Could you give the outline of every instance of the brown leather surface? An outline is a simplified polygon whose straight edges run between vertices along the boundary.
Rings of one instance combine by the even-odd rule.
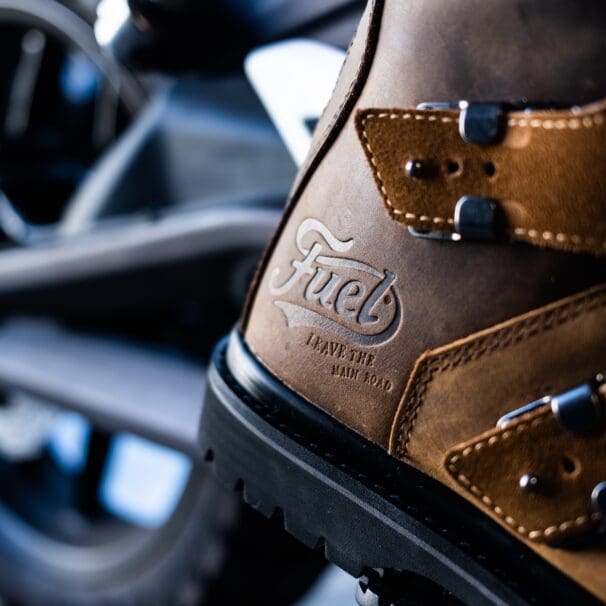
[[[390,441],[391,453],[434,475],[440,475],[443,455],[452,447],[494,427],[498,419],[509,412],[546,395],[563,391],[606,368],[606,283],[592,289],[530,312],[455,342],[424,353],[416,363],[394,420]]]
[[[600,260],[517,244],[439,243],[412,237],[387,216],[350,116],[317,166],[302,179],[306,186],[295,194],[284,223],[262,266],[263,275],[254,289],[250,309],[242,321],[249,347],[289,385],[359,432],[379,444],[387,446],[392,420],[415,362],[422,352],[455,340],[606,279],[606,264]],[[488,7],[482,1],[445,3],[437,0],[386,3],[379,33],[376,57],[364,86],[351,88],[358,108],[382,106],[415,106],[422,101],[468,97],[480,100],[542,98],[561,103],[585,102],[606,96],[606,78],[601,84],[601,66],[606,67],[606,42],[597,23],[606,22],[606,7],[580,11],[570,2],[549,4],[549,10],[541,11],[540,1],[525,17],[504,0]],[[297,229],[307,218],[319,219],[338,239],[354,241],[345,257],[396,275],[394,287],[401,304],[401,318],[396,335],[377,345],[361,348],[376,356],[369,381],[365,382],[367,367],[345,364],[344,376],[333,365],[340,362],[308,346],[312,332],[325,341],[336,341],[356,350],[356,340],[340,339],[335,332],[314,326],[288,326],[286,316],[276,301],[309,306],[304,295],[307,280],[301,279],[289,292],[276,297],[269,288],[275,269],[282,280],[290,274],[293,261],[303,259],[296,243]],[[460,42],[472,15],[484,24],[472,48]],[[476,61],[488,67],[488,55],[474,52],[484,44],[501,57],[488,71],[462,69]],[[372,276],[341,270],[342,282],[360,279],[368,292],[377,285]],[[351,328],[359,329],[354,320],[312,303],[310,307]],[[553,53],[553,36],[559,36],[561,48],[575,47],[575,53]],[[583,28],[583,35],[566,25],[573,17]],[[392,386],[388,391],[376,388],[378,382]],[[370,52],[351,49],[358,56],[369,56]],[[324,244],[324,253],[340,256]]]
[[[369,0],[348,50],[332,95],[319,120],[314,131],[311,147],[304,164],[299,171],[291,189],[291,195],[280,223],[256,271],[246,298],[241,320],[242,327],[246,328],[257,288],[271,253],[307,181],[331,144],[337,136],[352,111],[359,87],[363,84],[367,76],[367,71],[372,63],[375,48],[377,32],[384,4],[383,0]]]
[[[348,48],[341,70],[330,99],[323,111],[314,131],[312,143],[304,165],[299,172],[292,189],[294,193],[301,185],[300,181],[309,171],[314,162],[321,158],[321,150],[335,133],[338,129],[339,125],[352,108],[346,107],[352,98],[357,84],[363,76],[366,62],[371,60],[368,49],[371,42],[373,19],[377,20],[378,4],[383,1],[371,0],[367,5],[356,31],[354,38]]]
[[[460,444],[475,440],[477,436],[493,430],[500,417],[547,394],[558,393],[582,382],[606,368],[606,288],[605,284],[448,345],[426,353],[419,358],[394,423],[391,438],[391,452],[477,503],[477,497],[452,477],[443,464],[445,453]],[[590,544],[585,550],[573,551],[554,547],[523,539],[530,547],[606,601],[606,575],[595,571],[606,571],[606,550],[598,544]],[[512,530],[503,517],[484,505],[483,510],[507,529]],[[548,435],[537,442],[538,448],[558,455],[561,451],[551,451]],[[495,483],[506,474],[506,462],[502,461],[494,475]],[[604,458],[595,457],[595,464],[606,473]]]
[[[473,242],[447,243],[414,238],[388,216],[356,133],[350,107],[415,107],[423,101],[470,99],[480,101],[533,99],[569,105],[584,104],[606,97],[606,3],[551,0],[523,3],[476,0],[387,0],[375,32],[371,31],[362,57],[372,57],[374,41],[378,42],[370,70],[350,91],[345,121],[338,121],[317,159],[309,163],[300,177],[280,231],[269,250],[243,320],[246,341],[254,353],[285,384],[372,441],[387,447],[394,418],[417,359],[423,354],[605,281],[606,264],[602,258],[536,247],[523,243],[493,244]],[[594,565],[606,570],[604,550],[574,554],[545,547],[544,557],[606,599],[606,584],[594,578]],[[541,366],[539,392],[564,380],[582,381],[588,376],[589,356],[576,348],[564,366]],[[474,411],[481,425],[470,420],[470,430],[441,450],[435,465],[438,470],[445,450],[492,427],[496,421],[488,407]],[[509,381],[506,392],[487,393],[486,403],[499,402],[508,411],[525,399],[511,393],[512,401],[500,397],[512,388]],[[425,470],[456,490],[456,482],[426,466]],[[450,422],[464,422],[469,413],[451,410]],[[563,341],[573,343],[575,326],[572,322]],[[522,378],[534,361],[516,366]],[[447,442],[450,426],[437,424]],[[345,82],[338,90],[350,90]]]
[[[464,195],[479,196],[495,200],[505,224],[503,230],[511,238],[537,245],[602,255],[606,254],[606,172],[600,168],[606,166],[606,101],[587,107],[556,111],[511,112],[502,119],[507,125],[502,139],[495,144],[482,146],[465,142],[459,134],[459,110],[370,109],[357,112],[356,128],[389,216],[405,225],[420,229],[447,232],[454,232],[455,204]],[[406,175],[406,161],[422,162],[427,175],[417,178]]]
[[[562,430],[548,405],[540,410],[517,419],[501,429],[495,429],[454,448],[445,456],[444,467],[478,506],[496,515],[516,533],[532,541],[555,543],[571,537],[591,533],[601,518],[592,506],[591,497],[593,488],[605,479],[606,467],[603,454],[606,447],[606,435],[602,432],[586,435],[575,436]],[[529,473],[537,479],[536,489],[524,491],[520,486],[520,478]]]

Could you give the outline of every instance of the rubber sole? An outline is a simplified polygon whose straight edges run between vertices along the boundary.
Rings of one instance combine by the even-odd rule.
[[[412,468],[388,456],[382,449],[364,440],[285,387],[252,356],[237,333],[233,333],[229,343],[224,339],[216,349],[210,371],[201,424],[201,443],[219,478],[232,488],[241,490],[245,501],[268,517],[283,516],[284,528],[309,547],[324,550],[326,558],[356,577],[374,570],[403,572],[425,580],[466,604],[542,604],[553,603],[598,604],[596,600],[558,572],[456,494]]]

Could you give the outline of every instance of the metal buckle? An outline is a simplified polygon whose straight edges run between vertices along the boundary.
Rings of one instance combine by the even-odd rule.
[[[599,373],[594,379],[553,396],[546,396],[530,403],[504,415],[497,422],[497,427],[504,428],[514,420],[543,406],[550,405],[553,414],[563,430],[575,435],[582,435],[596,430],[603,421],[606,414],[605,406],[598,393],[598,388],[606,382],[606,373]]]
[[[586,434],[597,430],[603,425],[606,414],[606,405],[598,393],[599,388],[606,382],[606,373],[599,373],[594,379],[554,396],[547,396],[533,402],[506,414],[497,421],[497,427],[504,430],[512,421],[539,408],[549,405],[554,416],[563,430],[575,436]],[[606,520],[606,480],[595,485],[591,493],[590,501],[603,529]],[[519,478],[519,489],[527,494],[542,490],[542,482],[540,477],[531,472],[527,472]]]
[[[454,233],[447,233],[436,231],[418,229],[410,227],[408,229],[413,236],[428,239],[457,242],[463,239],[492,241],[496,237],[496,205],[493,201],[483,197],[468,195],[460,198],[456,204],[454,216]],[[466,101],[452,102],[427,102],[419,104],[416,108],[421,110],[442,109],[460,109],[459,126],[459,131],[463,140],[469,143],[481,145],[487,145],[496,142],[501,135],[501,127],[503,108],[502,104],[496,103],[470,103]]]
[[[505,122],[504,116],[507,111],[529,111],[548,108],[555,109],[561,107],[551,104],[488,102],[471,102],[462,100],[455,102],[423,102],[416,107],[420,110],[436,110],[459,109],[459,134],[466,143],[483,146],[492,145],[500,141],[504,133]],[[480,196],[467,195],[460,198],[456,204],[454,216],[454,234],[408,227],[409,233],[416,237],[437,240],[457,242],[464,240],[494,241],[497,237],[497,219],[498,207],[494,201]],[[411,160],[411,166],[420,169],[409,173],[412,178],[422,178],[422,160]]]

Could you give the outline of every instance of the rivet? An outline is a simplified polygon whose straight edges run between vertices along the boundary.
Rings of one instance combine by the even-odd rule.
[[[592,503],[594,509],[596,513],[600,514],[602,518],[606,519],[606,480],[596,485],[593,490],[591,495]]]
[[[540,482],[538,477],[529,473],[525,473],[527,474],[522,475],[519,481],[519,486],[522,491],[527,493],[535,491],[538,489]]]
[[[423,178],[425,171],[425,167],[422,161],[417,159],[411,159],[406,162],[405,169],[408,176],[412,178]]]

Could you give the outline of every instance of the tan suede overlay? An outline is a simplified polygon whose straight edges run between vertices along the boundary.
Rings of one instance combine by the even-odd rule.
[[[418,359],[392,426],[390,452],[435,478],[478,505],[492,518],[517,536],[549,562],[582,584],[602,599],[606,599],[606,575],[595,572],[606,570],[606,551],[601,544],[589,544],[582,550],[570,550],[532,540],[516,531],[500,513],[491,508],[452,476],[443,464],[445,454],[458,445],[477,440],[477,436],[493,431],[497,421],[503,415],[545,395],[561,392],[606,369],[606,283],[595,288],[538,309],[443,347],[427,352]],[[506,459],[494,462],[492,484],[483,487],[489,498],[506,511],[496,498],[503,499],[495,486],[507,475]],[[534,433],[538,453],[550,449],[550,438],[539,426]],[[519,507],[505,513],[528,530],[539,530],[519,513],[523,508]],[[599,457],[595,456],[595,465],[606,471],[604,461],[605,448],[603,443]],[[544,530],[554,524],[555,516],[542,518]],[[516,473],[522,470],[522,461],[513,462]],[[498,490],[510,491],[511,485],[505,482]],[[557,449],[553,456],[563,454]]]
[[[606,102],[602,102],[571,111],[513,112],[507,115],[504,137],[498,144],[483,146],[466,143],[458,133],[459,110],[420,110],[370,109],[359,111],[356,117],[356,129],[390,217],[406,225],[419,229],[452,232],[454,228],[454,208],[460,197],[467,195],[480,196],[492,199],[497,203],[505,223],[504,231],[511,239],[526,241],[539,246],[604,255],[606,251],[606,151]],[[423,161],[429,174],[423,178],[409,177],[404,166],[411,160]]]
[[[547,394],[560,392],[583,381],[606,368],[606,283],[597,287],[538,309],[424,354],[420,357],[410,378],[393,423],[390,441],[390,453],[409,461],[433,475],[438,475],[444,453],[454,446],[493,428],[501,416]]]
[[[447,470],[462,488],[468,492],[477,505],[495,514],[517,533],[533,541],[552,542],[585,532],[601,518],[592,508],[591,495],[593,488],[606,477],[604,454],[606,447],[606,436],[603,432],[587,435],[576,436],[562,430],[548,405],[539,410],[524,416],[500,429],[495,429],[454,448],[445,457],[444,464]],[[525,491],[520,488],[520,480],[526,473],[537,477],[536,490]]]

